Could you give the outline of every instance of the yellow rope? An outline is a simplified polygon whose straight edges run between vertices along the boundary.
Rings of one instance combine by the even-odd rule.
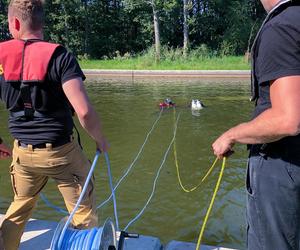
[[[201,229],[198,239],[196,250],[198,250],[200,249],[201,241],[203,236],[204,230],[206,226],[208,219],[209,216],[213,206],[218,190],[220,186],[221,181],[223,176],[226,163],[226,157],[224,157],[221,169],[217,183],[208,209],[202,226]]]
[[[182,179],[180,175],[179,165],[178,162],[176,144],[176,137],[174,138],[173,149],[175,162],[177,175],[180,186],[184,192],[189,193],[194,191],[200,187],[201,185],[209,175],[211,173],[215,166],[218,160],[218,158],[216,158],[216,159],[206,174],[197,185],[189,189],[183,185]],[[173,108],[174,120],[174,126],[176,126],[176,110],[177,109]],[[175,129],[177,129],[176,127]]]
[[[226,164],[226,157],[224,157],[223,160],[221,169],[215,189],[210,203],[206,214],[204,220],[203,224],[200,231],[197,243],[196,250],[200,250],[201,242],[207,222],[213,206],[218,191],[220,186]],[[214,162],[206,174],[201,180],[199,184],[194,187],[190,189],[187,188],[183,185],[182,180],[180,174],[178,161],[177,156],[176,141],[176,137],[175,137],[173,145],[174,156],[177,174],[178,180],[181,187],[184,192],[189,193],[194,191],[199,187],[200,187],[203,182],[209,175],[211,173],[215,166],[218,161],[217,157]],[[175,119],[176,121],[176,111],[174,107],[174,113],[173,111],[174,117],[174,126],[175,126],[174,130],[177,130],[176,124]]]
[[[177,157],[176,145],[175,140],[173,146],[174,150],[174,154],[175,162],[177,173],[178,180],[181,187],[184,192],[189,193],[194,191],[201,186],[201,185],[209,175],[211,173],[215,166],[218,160],[218,158],[216,158],[216,159],[206,174],[197,185],[189,189],[184,186],[182,182],[182,180],[180,174],[178,162]]]

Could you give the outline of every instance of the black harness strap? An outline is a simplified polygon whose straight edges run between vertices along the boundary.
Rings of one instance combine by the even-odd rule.
[[[24,83],[23,73],[24,75],[24,64],[25,52],[27,44],[30,41],[26,40],[24,43],[24,45],[22,53],[22,64],[20,80],[21,81],[20,90],[21,97],[23,101],[24,105],[24,116],[28,119],[33,119],[35,111],[35,110],[33,107],[31,95],[32,84],[29,82]]]
[[[20,91],[21,97],[23,101],[24,107],[24,116],[27,118],[32,119],[34,116],[35,111],[33,107],[31,96],[31,92],[32,86],[29,84],[25,84],[22,82],[20,87]]]
[[[34,111],[33,113],[33,117],[42,118],[50,118],[48,117],[63,118],[67,113],[67,111],[64,113],[60,111],[48,113],[45,114],[37,111]],[[26,118],[27,116],[25,114],[25,110],[21,111],[13,112],[10,112],[10,117],[15,118]],[[71,115],[71,112],[70,113]]]

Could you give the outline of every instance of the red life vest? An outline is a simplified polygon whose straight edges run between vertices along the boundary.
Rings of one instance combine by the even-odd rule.
[[[24,105],[23,116],[32,118],[36,113],[31,96],[33,86],[35,86],[44,83],[46,77],[49,63],[54,52],[60,45],[37,40],[18,40],[14,39],[9,41],[0,43],[0,67],[2,70],[2,75],[6,83],[13,84],[20,84],[20,94]],[[9,107],[11,111],[15,107]]]

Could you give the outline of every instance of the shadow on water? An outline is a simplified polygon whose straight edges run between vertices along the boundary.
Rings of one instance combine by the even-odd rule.
[[[110,156],[113,174],[115,183],[121,177],[134,158],[141,146],[148,131],[159,114],[159,103],[168,97],[175,101],[177,106],[177,112],[181,112],[176,139],[178,159],[183,181],[188,186],[196,185],[201,177],[205,174],[214,159],[211,149],[212,142],[225,130],[238,123],[249,119],[252,106],[249,102],[249,90],[248,81],[244,82],[233,80],[218,81],[208,80],[147,83],[146,81],[125,83],[93,81],[86,84],[89,95],[97,110],[101,115],[105,131],[111,145]],[[186,194],[180,190],[177,179],[173,153],[171,149],[160,176],[154,198],[143,215],[129,230],[143,234],[157,236],[165,243],[173,239],[184,241],[196,241],[201,226],[219,173],[220,164],[200,189],[190,194]],[[221,187],[204,235],[204,244],[228,246],[241,249],[245,249],[245,208],[246,198],[244,190],[244,178],[247,152],[244,146],[236,145],[235,149],[236,153],[229,159]],[[172,138],[174,121],[172,108],[164,111],[162,116],[132,171],[120,186],[117,192],[118,205],[121,227],[125,226],[139,211],[145,203],[152,188],[153,180],[165,152]],[[0,161],[0,168],[0,207],[2,214],[9,204],[12,196],[8,171],[9,161]],[[97,190],[97,203],[103,201],[109,194],[109,187],[103,158],[100,163],[96,170]],[[58,214],[39,201],[38,206],[33,216],[34,218],[60,221],[62,215]],[[47,197],[57,205],[63,206],[63,201],[53,182],[49,181],[45,191]],[[7,140],[11,140],[7,132],[7,115],[1,105],[0,110],[1,128],[1,136]],[[94,143],[82,132],[81,135],[85,151],[92,160],[95,147]],[[110,203],[98,211],[102,225],[106,218],[113,216],[112,204]],[[204,102],[207,108],[192,113],[189,106],[191,99],[198,99]]]

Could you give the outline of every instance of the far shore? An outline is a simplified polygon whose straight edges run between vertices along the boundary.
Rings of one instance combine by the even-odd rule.
[[[126,58],[122,57],[118,57],[113,59],[104,59],[100,60],[94,59],[83,59],[79,60],[80,66],[84,69],[111,70],[124,71],[122,70],[149,72],[155,71],[156,73],[159,71],[180,72],[202,72],[200,71],[207,72],[210,70],[215,71],[239,71],[250,70],[251,65],[249,59],[244,56],[212,56],[206,55],[202,56],[196,55],[190,55],[186,58],[181,56],[173,57],[169,57],[165,56],[158,63],[153,56],[145,54],[138,56]]]
[[[142,80],[151,80],[158,81],[167,79],[172,81],[184,79],[195,80],[207,78],[208,79],[250,79],[250,61],[243,56],[225,56],[221,57],[215,56],[200,56],[192,55],[187,58],[180,57],[172,58],[166,57],[157,63],[154,58],[146,54],[147,55],[125,58],[121,57],[112,59],[100,60],[87,59],[79,60],[80,65],[84,70],[87,77],[94,78],[114,79],[131,80],[135,79]]]

